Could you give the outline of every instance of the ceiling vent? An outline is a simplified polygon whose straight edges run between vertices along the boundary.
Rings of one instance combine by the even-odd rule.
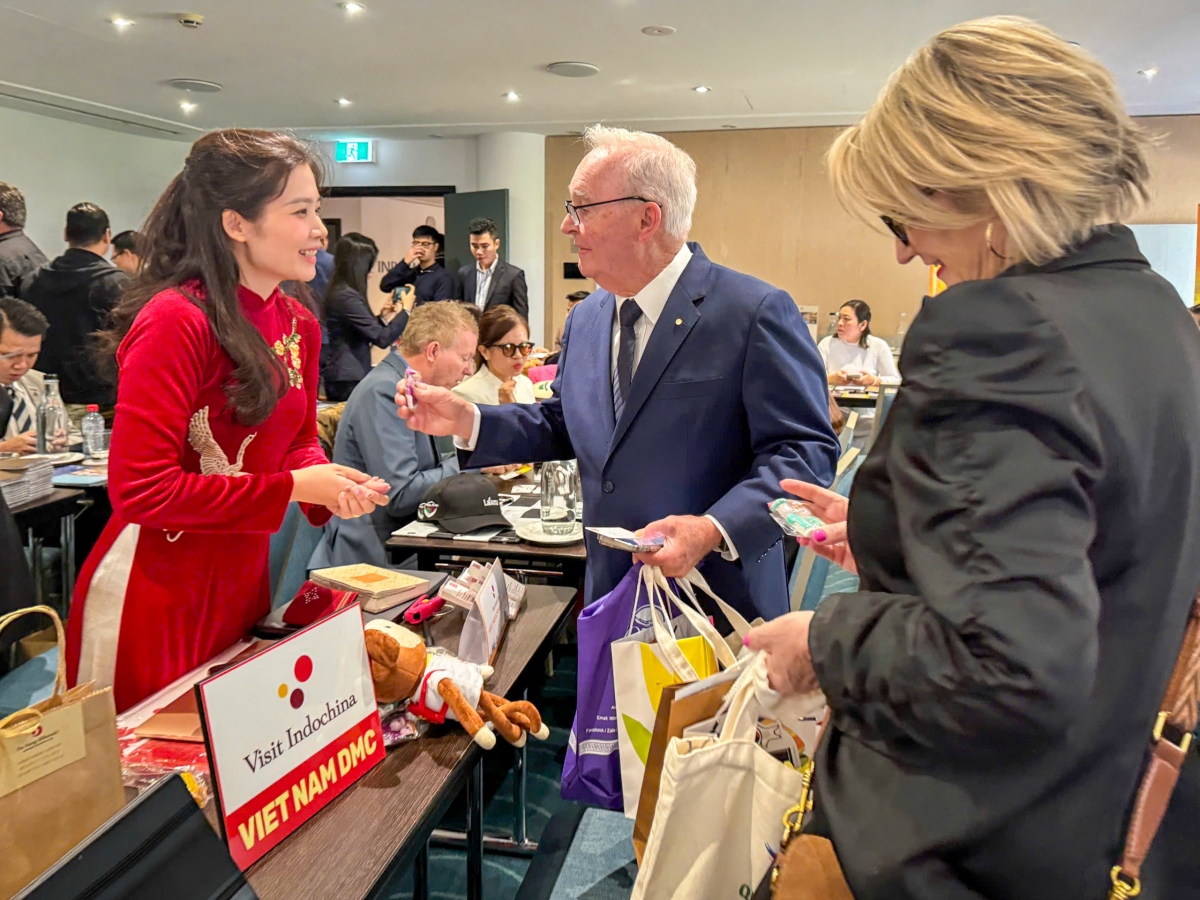
[[[588,63],[575,61],[563,61],[549,64],[545,67],[549,73],[564,77],[577,78],[588,77],[596,74],[600,71],[597,66]]]

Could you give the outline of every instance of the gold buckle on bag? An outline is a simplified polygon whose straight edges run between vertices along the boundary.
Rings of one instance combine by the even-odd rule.
[[[1138,895],[1141,890],[1140,880],[1135,877],[1125,875],[1122,871],[1120,865],[1115,865],[1111,871],[1112,887],[1109,894],[1109,900],[1127,900]]]
[[[1155,743],[1163,739],[1163,731],[1168,721],[1169,712],[1164,710],[1159,713],[1153,730],[1152,737]],[[1177,747],[1185,755],[1190,748],[1193,736],[1190,732],[1183,735]]]

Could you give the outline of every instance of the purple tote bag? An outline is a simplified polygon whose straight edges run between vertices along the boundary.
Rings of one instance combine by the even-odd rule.
[[[570,735],[561,783],[562,798],[616,810],[624,810],[620,765],[612,665],[611,643],[631,633],[651,626],[648,599],[637,592],[640,565],[636,564],[611,592],[586,607],[578,618],[578,674],[577,709]]]

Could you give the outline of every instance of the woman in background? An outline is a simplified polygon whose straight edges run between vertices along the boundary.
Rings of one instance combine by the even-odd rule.
[[[817,346],[825,363],[830,386],[858,385],[865,387],[877,387],[882,384],[895,385],[900,384],[900,377],[889,344],[870,332],[871,309],[863,300],[855,299],[844,304],[839,311],[837,321],[837,335],[824,338]],[[874,427],[875,408],[858,409],[858,417],[854,432],[854,446],[863,446]]]
[[[487,310],[480,319],[479,343],[476,353],[477,372],[454,388],[453,392],[471,402],[486,405],[496,405],[516,402],[530,404],[535,402],[533,382],[522,373],[525,361],[533,350],[526,321],[516,310],[507,305],[500,305]]]
[[[324,315],[329,344],[322,352],[322,372],[327,400],[345,402],[353,389],[372,368],[371,345],[386,349],[397,340],[404,331],[413,304],[411,292],[405,305],[386,319],[373,313],[366,298],[368,277],[378,257],[378,247],[370,237],[351,231],[340,238],[334,250],[334,272],[324,299]]]
[[[387,501],[387,485],[353,469],[329,464],[316,439],[316,411],[320,331],[315,316],[278,288],[284,280],[311,281],[321,235],[319,166],[307,146],[291,137],[264,131],[232,129],[201,137],[147,219],[142,271],[113,311],[111,330],[102,334],[102,346],[120,371],[109,462],[109,491],[114,513],[80,573],[68,625],[68,675],[72,684],[90,681],[113,688],[117,711],[128,709],[241,639],[269,609],[268,546],[291,501],[298,501],[312,525],[365,514]]]

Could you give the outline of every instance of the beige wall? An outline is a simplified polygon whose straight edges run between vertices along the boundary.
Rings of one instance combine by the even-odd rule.
[[[872,305],[874,332],[885,336],[895,332],[901,311],[915,313],[928,286],[928,271],[917,262],[905,267],[896,265],[890,238],[853,220],[835,201],[824,171],[823,154],[841,128],[808,128],[678,133],[667,136],[693,156],[697,163],[699,196],[691,235],[713,260],[761,278],[787,290],[799,304],[820,306],[819,327],[823,330],[829,312],[848,299],[859,297]],[[1153,153],[1154,201],[1133,221],[1153,223],[1195,223],[1200,195],[1200,116],[1143,119],[1163,140]],[[574,261],[569,239],[559,232],[569,180],[585,149],[577,136],[546,139],[546,334],[554,335],[565,317],[565,294],[593,284],[562,279],[563,262]]]

